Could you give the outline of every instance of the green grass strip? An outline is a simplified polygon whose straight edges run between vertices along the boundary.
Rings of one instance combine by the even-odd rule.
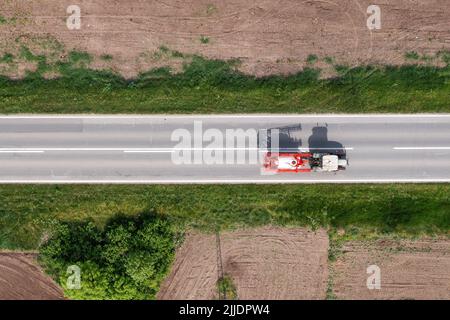
[[[81,221],[91,218],[100,225],[117,214],[134,215],[153,210],[166,217],[181,229],[190,227],[205,231],[212,231],[218,229],[230,229],[245,226],[259,226],[266,225],[324,227],[342,228],[359,234],[388,233],[413,235],[428,234],[448,234],[450,229],[450,185],[428,184],[410,185],[391,184],[387,185],[196,185],[150,186],[136,185],[0,185],[0,247],[11,248],[36,249],[49,225],[58,220]]]
[[[335,66],[339,76],[331,79],[320,79],[320,69],[308,68],[296,74],[288,76],[271,76],[259,78],[236,72],[236,61],[206,60],[200,57],[193,57],[191,62],[186,64],[182,72],[175,74],[167,67],[149,71],[132,80],[126,80],[111,71],[96,71],[86,68],[90,60],[89,55],[77,52],[72,52],[68,60],[49,67],[44,57],[30,54],[29,50],[23,49],[22,56],[38,63],[37,71],[28,73],[26,79],[15,81],[0,76],[0,113],[206,113],[256,113],[261,112],[284,113],[397,113],[450,112],[450,67],[438,67],[422,65],[390,66],[366,66],[354,68]],[[44,73],[51,70],[60,74],[61,78],[49,80],[43,78]]]

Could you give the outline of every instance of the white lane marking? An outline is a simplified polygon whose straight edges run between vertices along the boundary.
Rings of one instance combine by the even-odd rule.
[[[252,148],[168,148],[164,149],[159,149],[137,150],[124,150],[123,153],[173,153],[179,151],[257,151],[263,153],[270,151],[268,149]],[[309,152],[309,149],[299,148],[301,149],[295,148],[286,148],[284,152],[288,151],[299,152]],[[354,148],[335,148],[332,150],[354,150]],[[331,150],[326,148],[314,148],[314,150]]]
[[[392,149],[397,150],[450,150],[450,147],[395,147]]]
[[[176,150],[123,150],[124,153],[171,153],[176,152]]]
[[[30,151],[24,150],[0,150],[0,153],[42,153],[46,152],[42,150],[28,150]]]
[[[115,119],[166,119],[171,118],[175,119],[210,118],[214,119],[221,118],[374,118],[372,117],[381,118],[435,118],[450,117],[450,113],[442,114],[359,114],[269,114],[265,113],[259,114],[255,113],[256,114],[197,114],[156,114],[152,115],[148,114],[107,114],[103,115],[81,114],[69,114],[65,115],[57,114],[50,114],[46,115],[40,114],[34,115],[30,114],[12,115],[0,115],[0,119],[106,119],[110,118]]]
[[[122,151],[127,148],[44,148],[39,148],[31,147],[29,148],[0,148],[0,152],[36,152],[55,151]]]
[[[262,152],[264,150],[259,150],[259,148],[239,148],[235,147],[237,148],[153,148],[131,149],[124,149],[123,152],[126,153],[171,153],[179,151],[258,151]]]
[[[52,151],[70,152],[77,151],[85,152],[83,151],[100,151],[105,152],[114,151],[128,153],[171,153],[179,151],[253,151],[266,152],[270,150],[258,148],[240,147],[236,147],[234,148],[0,148],[0,153],[42,153],[47,151],[51,152]],[[296,151],[300,151],[302,152],[310,150],[307,148],[286,148],[285,150]],[[333,150],[354,150],[354,148],[333,148]],[[326,148],[314,148],[314,150],[331,150]]]
[[[326,183],[450,183],[450,179],[361,179],[311,180],[293,180],[273,179],[257,180],[253,179],[229,180],[225,179],[207,180],[143,180],[82,180],[78,179],[70,180],[48,180],[44,179],[13,180],[8,180],[0,179],[0,184],[294,184],[311,183],[315,184]]]

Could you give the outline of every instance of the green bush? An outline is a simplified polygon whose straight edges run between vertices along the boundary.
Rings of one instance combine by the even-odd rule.
[[[413,51],[411,51],[406,53],[405,52],[405,57],[406,59],[415,60],[419,60],[420,56],[417,52]]]
[[[208,44],[210,40],[209,39],[209,38],[205,36],[201,36],[200,38],[200,42],[203,44]]]
[[[318,59],[317,55],[313,54],[312,54],[308,55],[308,56],[306,60],[308,64],[313,64],[317,62],[318,60]]]
[[[186,56],[181,52],[176,50],[172,50],[171,53],[172,57],[177,58],[183,58]]]
[[[230,276],[226,275],[224,277],[219,279],[217,283],[217,287],[219,294],[219,299],[233,300],[237,300],[238,298],[236,286],[234,284],[233,280]]]
[[[73,64],[77,64],[79,63],[83,65],[84,66],[88,65],[92,60],[92,58],[90,54],[86,52],[80,51],[70,51],[68,57],[68,61]]]
[[[113,60],[113,56],[109,54],[102,54],[100,57],[101,59],[105,61],[109,61]]]
[[[443,62],[448,65],[450,64],[450,51],[446,50],[442,50],[437,53],[437,56],[440,57]]]
[[[155,298],[160,283],[168,270],[173,259],[175,250],[174,233],[168,221],[161,218],[151,212],[132,217],[118,216],[107,222],[103,229],[98,227],[91,221],[79,222],[61,222],[52,227],[50,231],[50,238],[40,247],[40,260],[49,274],[53,275],[64,289],[67,296],[73,299],[150,299]],[[72,265],[77,265],[81,270],[81,289],[69,289],[66,284],[68,277],[67,268]]]
[[[1,57],[0,58],[0,63],[6,63],[8,64],[13,62],[14,60],[14,55],[13,55],[10,53],[6,53]]]

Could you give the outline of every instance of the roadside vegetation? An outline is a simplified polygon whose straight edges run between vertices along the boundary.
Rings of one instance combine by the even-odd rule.
[[[112,218],[118,215],[133,217],[143,212],[154,212],[170,221],[175,231],[180,232],[190,228],[202,231],[213,232],[218,228],[222,230],[244,227],[269,225],[292,226],[306,226],[311,228],[328,227],[335,229],[346,229],[346,236],[365,238],[383,234],[406,235],[449,235],[450,225],[450,184],[427,184],[409,185],[394,184],[390,185],[297,185],[156,185],[152,186],[136,185],[65,185],[61,186],[43,185],[0,185],[0,247],[10,249],[37,249],[54,223],[61,221],[83,222],[90,218],[97,226],[102,227]]]
[[[218,297],[218,299],[223,300],[238,300],[237,290],[232,278],[230,276],[226,275],[225,276],[219,279],[217,283]]]
[[[238,228],[269,225],[288,226],[301,226],[313,229],[324,228],[328,229],[330,240],[328,256],[330,273],[327,290],[327,299],[334,299],[332,266],[341,253],[343,244],[350,240],[371,240],[383,238],[450,237],[450,184],[392,184],[388,185],[318,185],[65,185],[0,185],[0,249],[39,250],[39,262],[64,290],[66,296],[71,299],[155,299],[161,282],[167,274],[173,261],[176,247],[181,243],[185,231],[192,230],[210,233]],[[218,298],[238,299],[236,289],[231,278],[226,276],[217,282]],[[67,281],[71,273],[67,273],[67,267],[77,265],[82,271],[82,288],[77,290],[68,290]]]
[[[17,17],[12,17],[8,18],[4,16],[0,15],[0,25],[13,25],[13,26],[15,25],[17,21]]]
[[[82,222],[60,222],[54,225],[48,230],[49,234],[40,249],[40,262],[64,290],[67,297],[73,299],[154,299],[159,288],[160,283],[164,278],[174,257],[176,236],[167,220],[161,218],[151,212],[146,212],[135,216],[115,216],[107,222],[103,228],[99,228],[89,219]],[[72,274],[67,272],[67,267],[76,265],[82,273],[82,284],[80,288],[68,290],[68,278]]]
[[[84,52],[72,51],[67,54],[64,60],[53,61],[43,54],[36,54],[23,45],[17,57],[35,65],[34,71],[28,71],[23,80],[12,80],[6,77],[0,77],[0,113],[240,113],[263,112],[288,113],[367,113],[386,112],[391,113],[450,112],[450,52],[441,52],[432,57],[419,56],[416,52],[405,53],[405,59],[412,64],[400,66],[362,66],[353,68],[335,64],[331,57],[325,57],[326,62],[334,65],[336,77],[322,80],[320,70],[313,65],[320,58],[311,54],[307,60],[308,67],[296,74],[285,76],[254,77],[237,71],[239,61],[207,60],[198,56],[189,56],[162,46],[156,54],[183,60],[184,66],[181,72],[176,72],[169,67],[161,67],[142,73],[135,79],[127,80],[110,70],[93,70],[88,67],[94,58]],[[13,54],[6,54],[1,57],[0,63],[7,64],[14,60]],[[430,59],[441,62],[441,67],[428,63]],[[107,62],[112,56],[104,54],[100,59]]]

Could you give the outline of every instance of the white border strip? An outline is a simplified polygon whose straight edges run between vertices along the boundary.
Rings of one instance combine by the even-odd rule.
[[[288,180],[278,179],[252,180],[248,179],[232,180],[221,179],[209,180],[204,180],[200,179],[196,180],[119,180],[56,180],[51,180],[0,180],[0,184],[322,184],[329,183],[333,184],[342,183],[348,184],[391,183],[450,183],[450,179],[338,179],[334,180],[330,179],[326,180]]]
[[[450,150],[450,147],[394,147],[393,150]]]
[[[95,151],[102,152],[117,151],[127,153],[171,153],[181,151],[251,151],[268,152],[268,149],[263,149],[255,147],[240,147],[218,148],[211,148],[207,147],[203,148],[137,148],[81,148],[74,147],[72,148],[62,148],[58,147],[52,148],[44,148],[0,148],[0,153],[42,153],[48,151]],[[332,149],[337,150],[354,150],[353,146],[348,148],[311,148],[314,150],[328,150]],[[289,150],[297,152],[309,152],[310,148],[287,148],[282,150]]]
[[[24,150],[0,150],[0,153],[42,153],[46,152],[42,150],[28,150],[30,151]]]
[[[450,117],[450,113],[438,114],[439,113],[433,114],[428,113],[424,114],[272,114],[264,113],[260,114],[254,113],[256,114],[103,114],[47,114],[20,114],[0,115],[0,119],[107,119],[109,118],[118,119],[122,118],[127,119],[162,119],[172,118],[176,119],[183,118],[203,118],[201,119],[210,118],[214,119],[219,118],[375,118],[435,118]]]

